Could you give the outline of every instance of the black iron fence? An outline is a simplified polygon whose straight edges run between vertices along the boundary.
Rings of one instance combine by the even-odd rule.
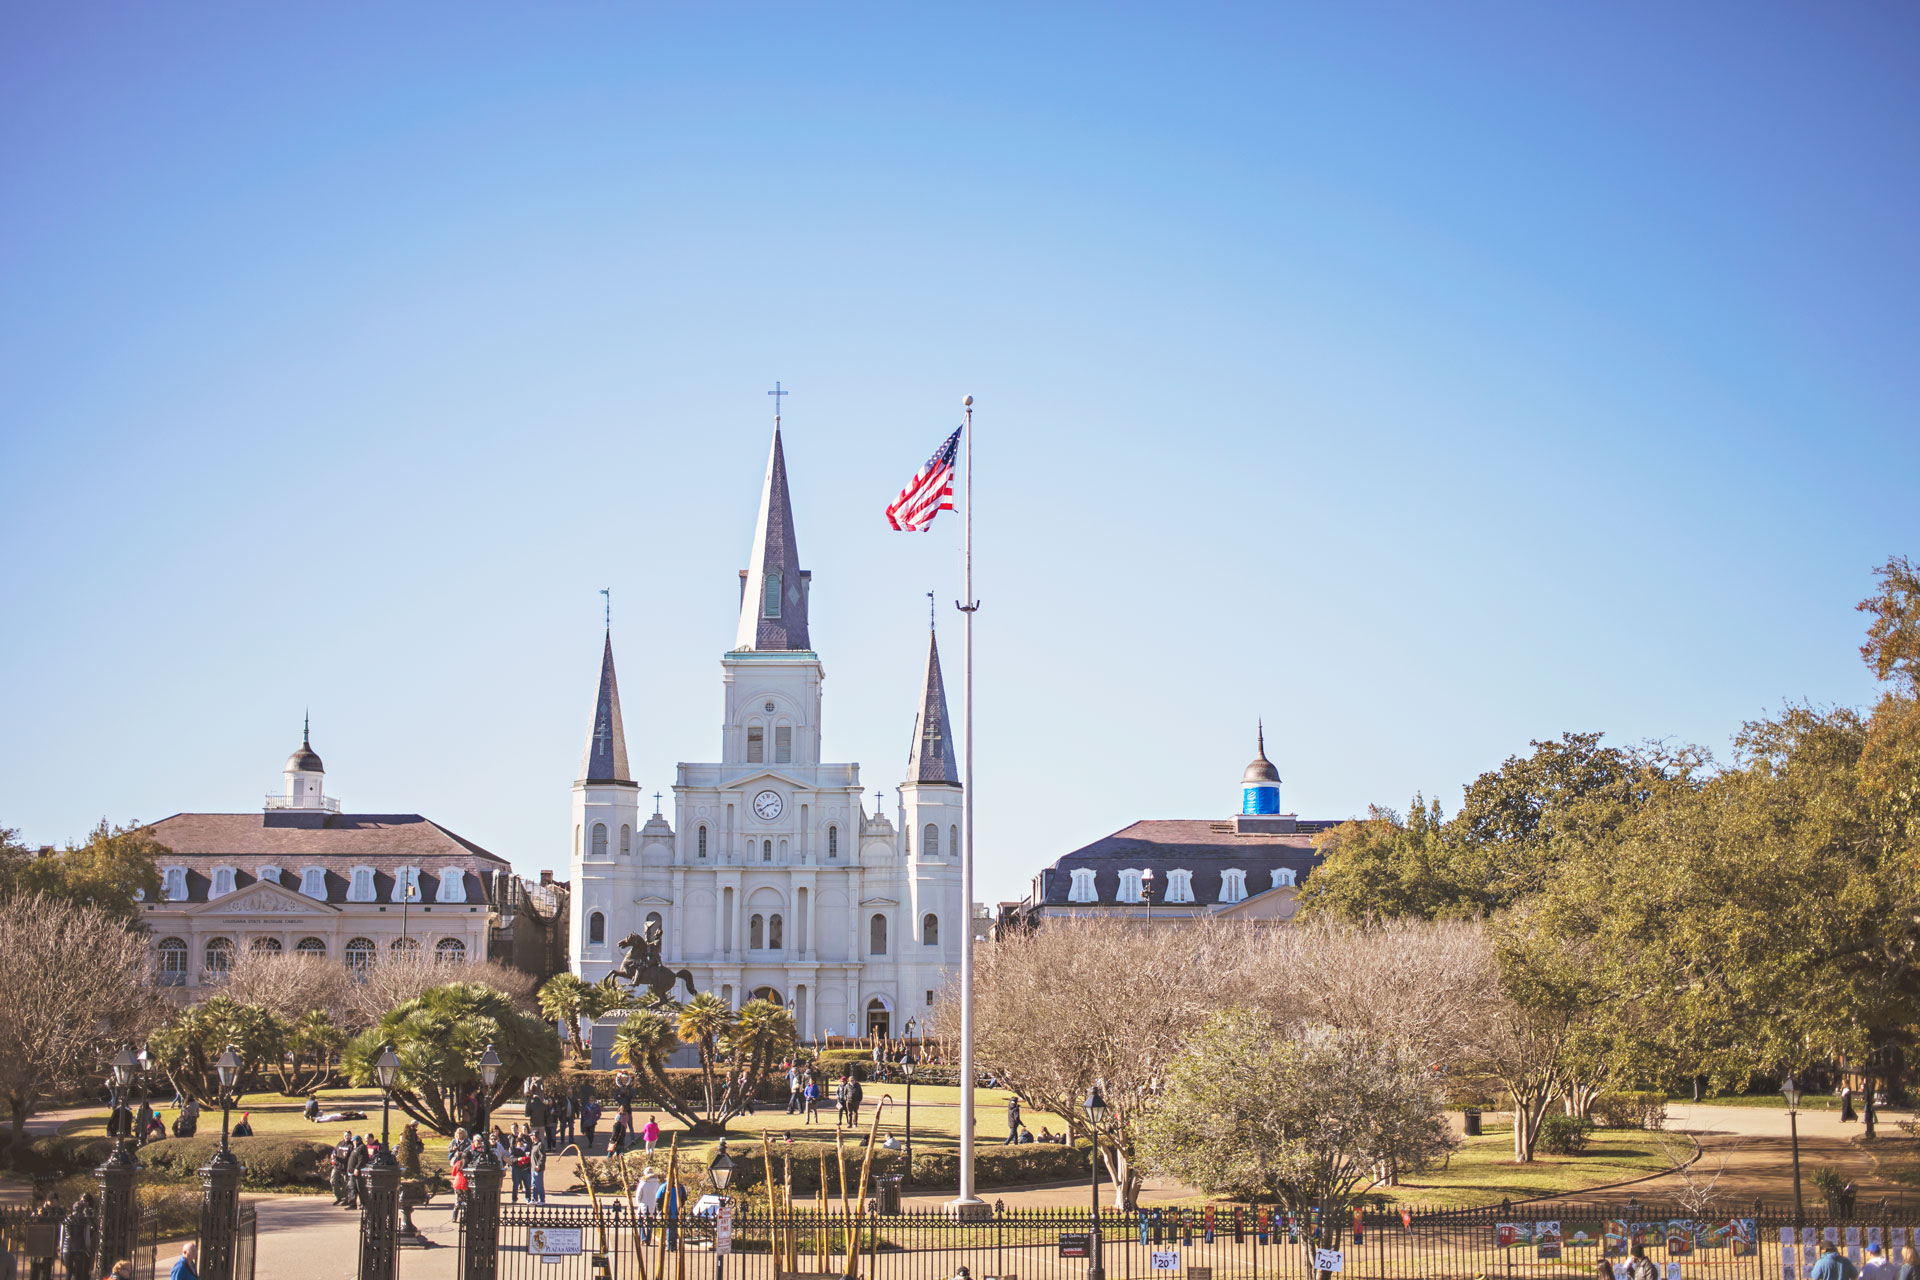
[[[1599,1259],[1620,1263],[1636,1246],[1672,1280],[1804,1280],[1826,1238],[1859,1260],[1872,1244],[1894,1256],[1910,1242],[1920,1248],[1920,1204],[1875,1200],[1844,1221],[1817,1214],[1796,1225],[1790,1206],[1730,1205],[1702,1214],[1671,1206],[1555,1202],[1470,1210],[1372,1209],[1334,1223],[1265,1206],[1228,1204],[1101,1214],[1097,1240],[1087,1211],[1001,1211],[979,1222],[959,1222],[938,1211],[850,1215],[813,1209],[773,1215],[736,1203],[724,1230],[712,1215],[637,1217],[625,1206],[501,1206],[497,1274],[501,1280],[816,1280],[950,1280],[964,1267],[972,1280],[1085,1280],[1097,1252],[1107,1280],[1307,1280],[1324,1271],[1352,1280],[1492,1277],[1496,1280],[1557,1280],[1594,1274]]]
[[[0,1207],[0,1275],[17,1276],[27,1280],[93,1280],[118,1260],[98,1256],[98,1231],[78,1235],[64,1229],[61,1219],[45,1220],[25,1206]],[[137,1216],[133,1224],[130,1256],[136,1280],[155,1280],[158,1272],[157,1217],[149,1211]]]

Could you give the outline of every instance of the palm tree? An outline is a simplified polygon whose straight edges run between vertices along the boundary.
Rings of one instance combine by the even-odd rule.
[[[493,1110],[513,1094],[525,1077],[551,1075],[559,1066],[560,1053],[550,1024],[516,1010],[507,994],[482,983],[455,982],[443,984],[396,1006],[349,1044],[344,1058],[348,1074],[357,1086],[372,1083],[374,1062],[385,1045],[393,1045],[400,1060],[400,1079],[392,1095],[393,1105],[436,1132],[449,1135],[460,1120],[460,1102],[465,1093],[481,1085],[476,1063],[491,1044],[504,1064],[486,1104]]]
[[[565,1028],[569,1046],[577,1056],[585,1053],[581,1023],[582,1017],[596,1016],[592,1007],[596,987],[571,972],[562,972],[548,980],[539,990],[537,998],[541,1013],[551,1021],[561,1023]]]
[[[733,1027],[734,1015],[728,1003],[712,992],[702,992],[691,999],[680,1009],[676,1031],[680,1039],[695,1046],[700,1059],[705,1113],[724,1125],[725,1116],[715,1116],[721,1109],[721,1090],[715,1076],[720,1042]]]
[[[724,1133],[728,1119],[743,1113],[774,1063],[798,1041],[791,1013],[765,1000],[750,1001],[736,1013],[726,1001],[709,992],[693,996],[674,1017],[645,1009],[629,1016],[614,1035],[614,1053],[631,1064],[638,1082],[653,1104],[682,1121],[692,1133]],[[692,1044],[699,1057],[702,1083],[701,1106],[693,1107],[676,1093],[666,1068],[666,1059],[683,1044]]]

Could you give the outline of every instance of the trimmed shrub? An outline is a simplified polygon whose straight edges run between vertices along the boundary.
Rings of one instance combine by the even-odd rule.
[[[1589,1119],[1558,1114],[1549,1114],[1542,1119],[1537,1140],[1538,1149],[1546,1154],[1574,1156],[1584,1153],[1594,1126]]]
[[[1667,1100],[1664,1094],[1651,1091],[1601,1094],[1595,1101],[1589,1114],[1599,1127],[1623,1129],[1663,1129],[1667,1116]]]
[[[1009,1186],[1072,1180],[1088,1176],[1088,1147],[1033,1143],[1010,1146],[975,1146],[975,1170],[979,1186]],[[772,1151],[775,1180],[785,1183],[788,1156],[791,1160],[793,1189],[796,1196],[811,1197],[820,1189],[823,1156],[829,1195],[837,1200],[840,1190],[833,1145],[819,1142],[775,1143]],[[731,1187],[740,1194],[761,1193],[764,1187],[763,1159],[758,1140],[736,1135],[728,1151],[735,1161]],[[958,1156],[952,1151],[915,1152],[912,1177],[921,1186],[955,1184],[958,1176]],[[876,1148],[870,1177],[904,1173],[904,1153]],[[849,1144],[846,1163],[849,1186],[858,1180],[865,1145]],[[691,1185],[701,1182],[705,1170],[696,1167],[690,1172],[683,1161],[682,1176]],[[627,1164],[629,1174],[637,1175],[643,1163],[630,1152]],[[655,1167],[664,1174],[665,1162],[656,1154]]]
[[[111,1152],[112,1140],[103,1135],[89,1136],[42,1136],[17,1147],[10,1144],[0,1151],[0,1161],[15,1171],[30,1174],[65,1174],[86,1172],[103,1163]]]
[[[329,1143],[288,1135],[264,1135],[231,1139],[232,1150],[245,1167],[242,1185],[251,1188],[274,1188],[290,1186],[327,1186],[329,1177],[327,1161],[333,1147]],[[193,1179],[219,1148],[219,1135],[163,1139],[140,1148],[140,1162],[157,1177],[182,1180]]]

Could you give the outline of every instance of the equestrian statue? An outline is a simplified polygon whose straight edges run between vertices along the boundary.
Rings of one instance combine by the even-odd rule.
[[[677,980],[684,982],[690,994],[696,992],[691,971],[670,969],[662,961],[662,934],[658,924],[649,922],[643,933],[630,933],[618,943],[624,954],[623,963],[603,980],[610,987],[623,979],[636,993],[642,986],[650,988],[650,1003],[657,1008],[678,1008],[680,1004],[671,997]]]

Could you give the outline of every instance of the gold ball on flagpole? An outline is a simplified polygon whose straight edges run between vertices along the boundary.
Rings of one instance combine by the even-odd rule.
[[[970,407],[973,402],[973,398],[970,394],[963,397],[963,406]]]

